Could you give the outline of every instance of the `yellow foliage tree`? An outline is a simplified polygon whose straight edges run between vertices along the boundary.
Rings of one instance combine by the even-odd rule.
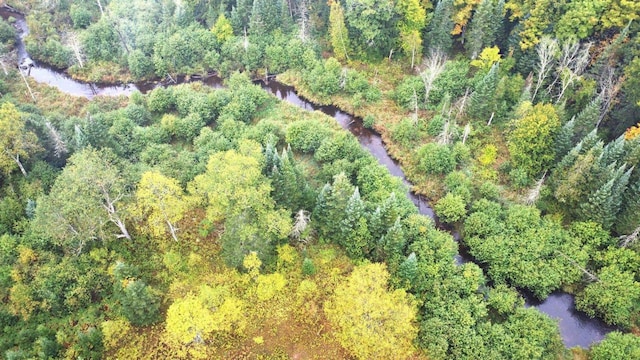
[[[461,34],[464,28],[468,23],[471,18],[473,12],[483,0],[455,0],[454,5],[455,11],[453,20],[454,20],[455,25],[451,35],[457,35]]]
[[[325,303],[324,310],[329,320],[337,329],[337,337],[341,344],[357,358],[362,359],[399,359],[406,358],[413,353],[412,343],[417,334],[417,328],[414,322],[417,309],[410,296],[403,290],[388,291],[388,285],[389,275],[384,264],[376,263],[356,267],[347,280],[337,286],[331,299]]]
[[[484,48],[476,60],[471,61],[470,65],[482,70],[486,71],[490,70],[493,65],[501,60],[500,50],[497,46],[493,46],[495,47]]]
[[[165,235],[167,227],[174,241],[178,241],[176,223],[181,220],[190,207],[190,202],[184,193],[177,180],[163,176],[160,172],[150,171],[143,174],[137,189],[136,194],[137,204],[139,213],[146,217],[151,234],[159,237]]]
[[[223,43],[227,40],[233,36],[233,29],[229,20],[225,17],[224,13],[221,13],[215,23],[211,30],[214,34],[219,42]]]

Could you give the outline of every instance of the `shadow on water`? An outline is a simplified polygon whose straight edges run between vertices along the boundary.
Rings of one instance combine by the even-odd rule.
[[[320,106],[304,99],[297,94],[293,88],[273,80],[265,82],[261,80],[256,82],[266,91],[281,99],[308,111],[320,111],[336,120],[344,128],[356,136],[360,144],[370,152],[380,164],[386,167],[392,175],[400,177],[409,190],[411,186],[397,162],[389,156],[384,146],[381,136],[373,130],[364,127],[362,120],[344,112],[333,106]],[[563,292],[555,292],[543,301],[539,301],[525,291],[521,291],[526,300],[526,306],[533,306],[559,321],[561,335],[567,347],[579,346],[586,347],[603,339],[606,334],[614,330],[599,320],[590,318],[575,309],[574,296]],[[157,82],[149,83],[114,85],[93,84],[76,81],[60,70],[34,63],[29,74],[35,81],[53,86],[68,94],[90,98],[101,95],[108,96],[129,95],[135,91],[145,93],[159,86],[170,86],[171,84]],[[6,19],[11,16],[16,19],[14,26],[20,30],[16,45],[19,61],[28,56],[22,39],[29,33],[24,16],[9,11],[5,8],[0,8],[0,15]],[[438,224],[434,211],[424,197],[409,191],[407,195],[418,208],[420,213],[430,217]],[[223,79],[212,75],[203,78],[183,77],[176,79],[176,84],[192,81],[201,81],[212,88],[224,88]],[[458,265],[474,261],[465,247],[461,246],[455,260]],[[460,243],[461,236],[458,232],[452,231],[453,238]]]

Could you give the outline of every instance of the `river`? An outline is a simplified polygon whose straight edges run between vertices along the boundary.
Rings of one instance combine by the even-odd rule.
[[[300,97],[292,87],[271,80],[269,81],[257,81],[261,88],[282,100],[309,111],[319,111],[334,118],[342,127],[352,133],[363,147],[394,175],[400,178],[407,187],[411,189],[411,184],[406,178],[399,164],[388,155],[380,135],[374,131],[364,127],[361,119],[344,112],[333,106],[320,106]],[[542,312],[558,320],[561,335],[565,345],[569,347],[580,346],[586,348],[592,344],[601,341],[605,335],[614,329],[598,319],[593,319],[575,309],[574,296],[563,292],[554,292],[542,302],[526,295],[526,306],[533,306]],[[29,75],[35,81],[53,86],[70,95],[92,98],[100,95],[105,96],[128,95],[135,91],[145,93],[160,85],[159,83],[146,83],[117,85],[85,83],[74,80],[62,71],[35,62],[35,66],[31,68]],[[23,16],[10,12],[0,7],[0,15],[6,19],[12,15],[16,20],[15,25],[20,31],[16,45],[19,61],[28,56],[22,39],[29,33]],[[437,219],[427,200],[410,191],[408,196],[418,208],[421,214],[431,217],[437,224]],[[223,88],[223,80],[215,75],[201,79],[203,83],[215,88]],[[464,250],[457,256],[455,260],[458,264],[474,260]],[[178,78],[177,83],[187,82],[186,78]],[[459,241],[459,234],[453,233],[454,238]]]

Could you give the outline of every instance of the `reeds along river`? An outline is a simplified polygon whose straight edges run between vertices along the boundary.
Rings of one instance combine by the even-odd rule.
[[[333,118],[345,129],[352,133],[358,140],[362,147],[366,149],[393,175],[401,178],[404,184],[411,189],[411,184],[406,178],[399,164],[388,155],[380,135],[373,131],[364,127],[361,120],[332,106],[320,106],[298,96],[292,87],[272,80],[268,81],[257,81],[262,89],[282,100],[309,111],[320,111]],[[567,347],[581,346],[585,348],[603,339],[605,335],[614,329],[597,319],[592,319],[575,309],[574,296],[563,292],[555,292],[541,302],[525,294],[526,306],[532,306],[558,320],[562,338]],[[145,93],[158,86],[168,86],[167,84],[147,83],[116,85],[86,83],[73,80],[62,71],[35,62],[29,71],[29,76],[39,83],[44,83],[57,88],[61,91],[71,95],[92,98],[99,95],[110,96],[129,95],[135,91]],[[22,39],[29,33],[24,16],[11,12],[4,8],[0,8],[0,15],[7,20],[10,16],[16,19],[14,25],[19,31],[19,36],[16,42],[19,62],[29,57]],[[437,221],[433,210],[425,198],[408,191],[408,196],[418,208],[420,213]],[[223,80],[216,76],[209,76],[200,81],[214,88],[223,88]],[[462,255],[458,255],[455,260],[458,264],[474,260],[463,250]],[[194,79],[178,78],[176,83],[183,83]],[[459,233],[452,234],[456,240],[460,239]]]

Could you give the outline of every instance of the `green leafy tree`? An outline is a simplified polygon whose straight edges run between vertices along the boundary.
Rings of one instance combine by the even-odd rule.
[[[419,0],[401,0],[396,2],[396,9],[400,18],[398,24],[400,35],[400,43],[405,55],[411,57],[411,68],[413,68],[416,60],[420,61],[422,54],[422,39],[421,34],[426,24],[426,11]]]
[[[26,178],[27,174],[23,162],[36,153],[40,148],[38,144],[36,135],[32,132],[26,129],[25,120],[15,106],[9,102],[4,102],[0,108],[0,146],[3,150],[0,154],[0,169],[6,174],[11,173],[14,169],[17,166]]]
[[[393,47],[394,42],[397,38],[397,15],[393,0],[345,0],[345,16],[347,24],[349,28],[353,45],[361,51],[374,55],[386,55]]]
[[[340,62],[348,59],[350,50],[350,43],[348,31],[345,24],[344,13],[342,6],[338,0],[330,0],[329,31],[330,40],[334,55]]]
[[[197,176],[189,186],[190,191],[197,196],[207,209],[207,219],[212,223],[224,222],[225,231],[222,237],[223,256],[228,265],[239,267],[247,254],[255,251],[263,262],[272,255],[275,244],[286,239],[292,226],[290,217],[287,211],[275,209],[275,204],[270,195],[272,189],[267,179],[263,174],[261,163],[264,159],[260,147],[255,143],[248,141],[241,143],[238,151],[232,150],[213,154],[209,159],[205,173]]]
[[[89,148],[73,155],[64,169],[55,182],[48,195],[38,201],[34,223],[34,229],[45,234],[67,250],[79,255],[88,241],[107,238],[108,224],[110,223],[118,228],[117,238],[131,239],[125,223],[127,212],[123,202],[127,194],[125,189],[127,185],[115,163],[113,155],[108,152]]]
[[[466,214],[466,205],[464,199],[460,196],[449,193],[437,202],[434,209],[439,218],[443,221],[447,223],[454,223],[462,219]]]
[[[412,352],[412,342],[418,332],[414,322],[416,315],[416,309],[409,297],[403,290],[387,290],[389,275],[383,264],[369,264],[354,268],[353,272],[344,283],[338,285],[331,299],[325,303],[325,312],[330,322],[338,329],[337,337],[341,344],[354,356],[359,359],[368,359],[373,357],[394,358],[407,358]]]
[[[609,324],[621,326],[625,328],[631,327],[640,312],[640,284],[634,278],[633,273],[619,270],[614,266],[609,266],[600,270],[597,275],[599,280],[590,284],[576,297],[576,306],[579,310],[584,311],[591,316],[600,316]]]
[[[556,135],[560,128],[560,121],[555,109],[552,105],[537,104],[533,106],[529,103],[524,103],[518,110],[518,118],[513,122],[511,131],[508,142],[508,146],[513,166],[523,169],[529,177],[534,177],[549,166],[555,158],[554,145]]]
[[[590,359],[595,360],[625,360],[640,357],[640,338],[634,334],[628,333],[622,333],[618,331],[614,331],[606,335],[605,339],[591,347],[590,355]]]

